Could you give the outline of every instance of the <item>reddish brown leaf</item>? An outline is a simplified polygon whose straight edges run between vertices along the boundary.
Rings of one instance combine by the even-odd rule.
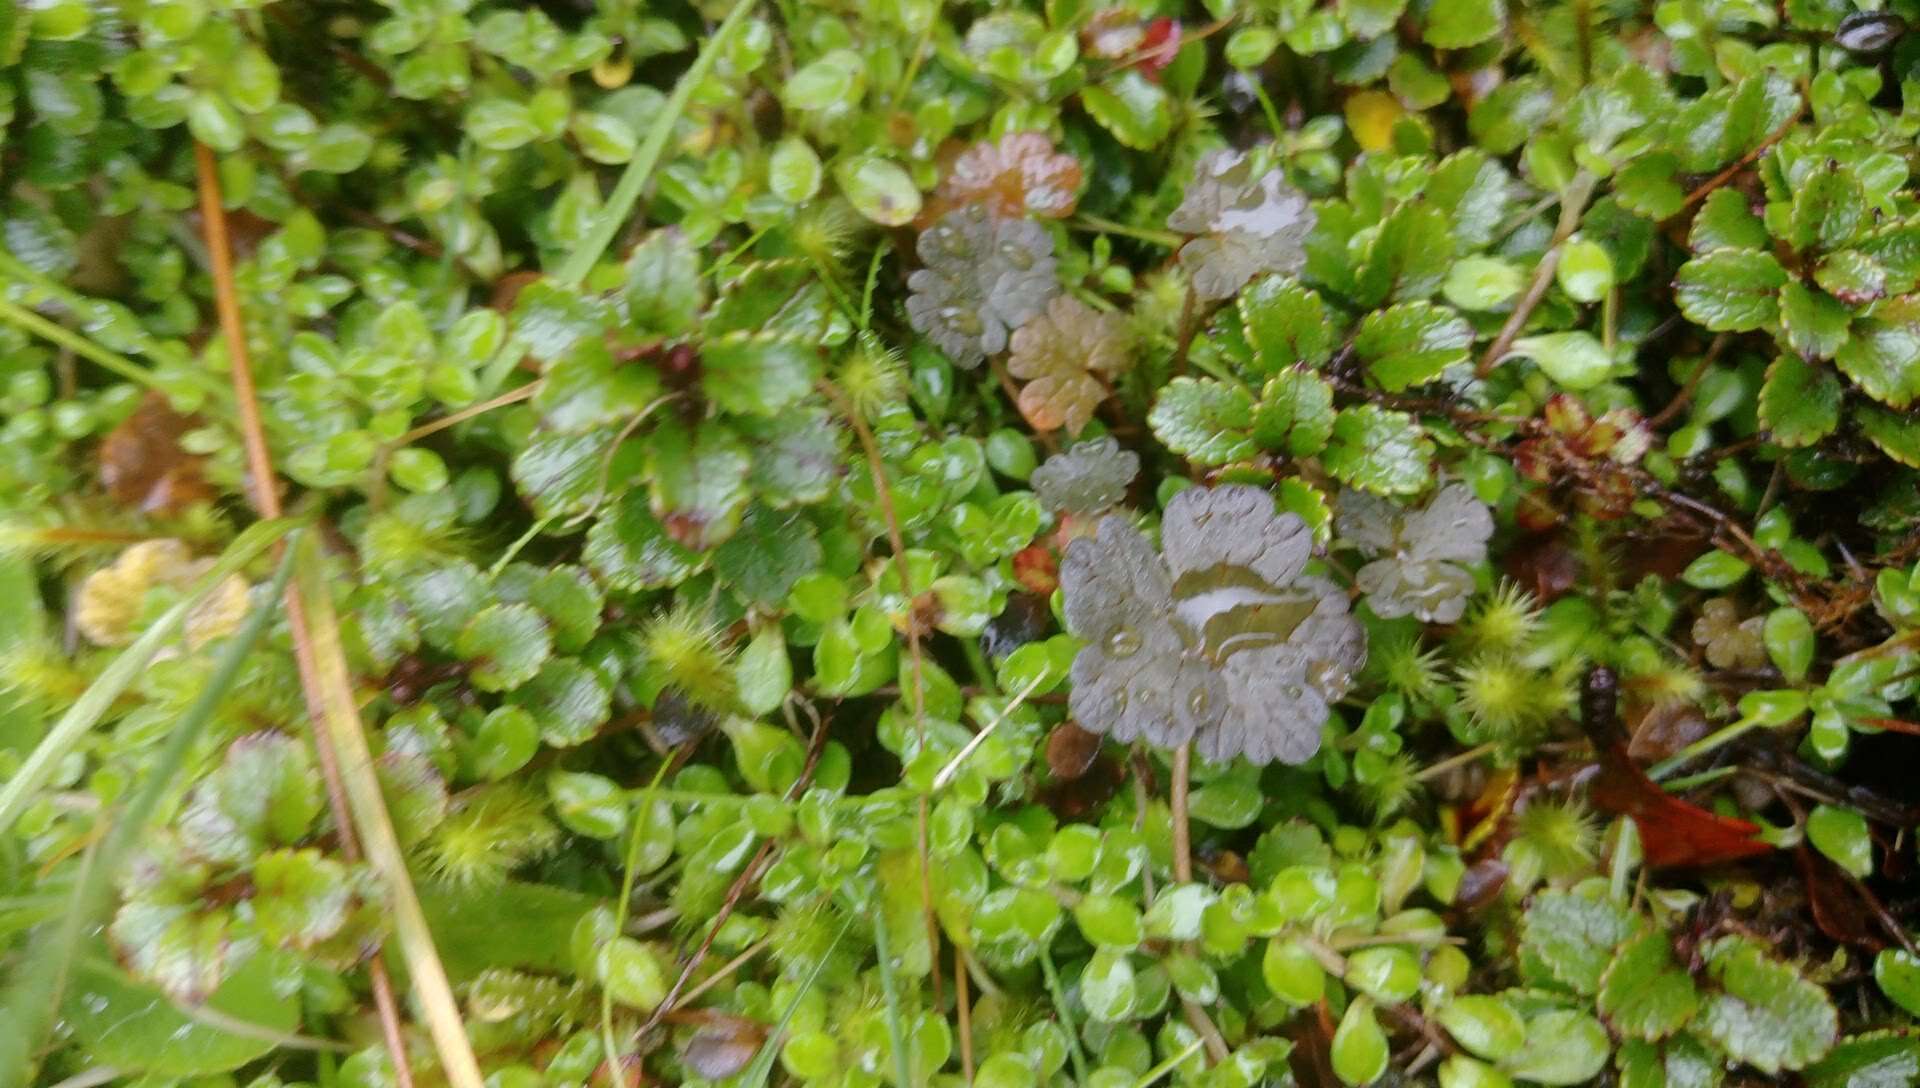
[[[1598,769],[1589,784],[1589,796],[1596,806],[1608,813],[1633,817],[1638,827],[1647,864],[1651,868],[1705,866],[1771,852],[1775,846],[1758,838],[1759,826],[1743,820],[1720,816],[1668,793],[1633,763],[1618,715],[1618,679],[1611,669],[1600,667],[1589,671],[1582,697],[1582,721],[1598,756]]]
[[[1517,546],[1508,553],[1506,568],[1507,575],[1529,590],[1542,605],[1549,603],[1570,592],[1579,580],[1582,566],[1577,555],[1558,533],[1537,536]]]
[[[198,422],[172,410],[162,395],[150,392],[130,416],[106,435],[99,449],[99,480],[112,499],[148,514],[164,517],[174,515],[195,504],[211,500],[215,495],[202,473],[203,459],[182,449],[179,439]]]
[[[735,1018],[729,1018],[705,1025],[698,1029],[682,1049],[681,1058],[688,1068],[704,1079],[717,1081],[736,1075],[747,1066],[764,1041],[764,1028],[754,1022]]]
[[[1101,750],[1102,736],[1086,730],[1069,719],[1055,727],[1049,735],[1046,747],[1046,753],[1049,769],[1056,778],[1066,781],[1078,779],[1090,768]]]
[[[1016,553],[1012,558],[1012,565],[1015,577],[1029,592],[1043,596],[1050,595],[1058,585],[1058,560],[1053,551],[1042,545],[1032,545]]]
[[[1839,943],[1878,950],[1887,943],[1876,933],[1870,917],[1871,909],[1858,890],[1831,861],[1817,855],[1804,844],[1795,851],[1812,915],[1821,932]]]
[[[1674,701],[1658,704],[1645,712],[1634,727],[1628,749],[1630,757],[1638,761],[1655,762],[1667,758],[1710,732],[1714,727],[1694,703]]]
[[[977,142],[956,158],[936,201],[942,211],[978,202],[997,215],[1009,218],[1027,217],[1062,218],[1073,213],[1083,174],[1077,158],[1057,152],[1048,136],[1037,132],[1017,132],[1004,135],[998,142]]]

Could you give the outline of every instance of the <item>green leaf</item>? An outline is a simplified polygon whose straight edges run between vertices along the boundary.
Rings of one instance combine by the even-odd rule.
[[[1318,375],[1298,370],[1291,370],[1280,374],[1268,381],[1254,410],[1251,433],[1254,441],[1267,450],[1298,458],[1315,455],[1325,447],[1335,424],[1332,386]]]
[[[590,339],[581,341],[548,367],[546,377],[532,401],[546,428],[553,433],[579,432],[610,427],[619,428],[643,411],[662,393],[658,372],[649,367],[621,364],[602,339]]]
[[[1488,1061],[1501,1062],[1518,1052],[1527,1040],[1527,1025],[1510,1003],[1500,996],[1475,994],[1456,997],[1442,1006],[1435,1015],[1435,1019],[1466,1050]]]
[[[1599,243],[1575,236],[1562,246],[1561,257],[1555,268],[1556,281],[1569,298],[1582,303],[1600,302],[1616,283],[1612,260],[1606,249]]]
[[[1864,407],[1857,412],[1856,419],[1862,434],[1891,459],[1909,467],[1920,467],[1920,424],[1906,416],[1875,407]]]
[[[1424,190],[1425,200],[1446,216],[1460,251],[1472,251],[1490,243],[1508,214],[1513,179],[1501,164],[1476,148],[1467,148],[1446,157],[1432,171]]]
[[[1748,563],[1727,552],[1717,550],[1703,554],[1690,563],[1681,573],[1681,579],[1689,585],[1702,589],[1723,589],[1735,584],[1744,578],[1751,568]]]
[[[1364,997],[1355,997],[1349,1004],[1331,1040],[1330,1058],[1333,1071],[1346,1084],[1356,1086],[1370,1084],[1386,1073],[1390,1056],[1388,1041],[1376,1018],[1372,1001]]]
[[[305,838],[325,803],[305,744],[283,734],[261,731],[239,738],[228,747],[222,764],[195,789],[180,820],[181,842],[198,857],[242,866],[267,847],[296,844]]]
[[[1691,977],[1675,962],[1669,937],[1658,928],[1644,932],[1621,947],[1601,980],[1596,1007],[1619,1034],[1655,1041],[1679,1031],[1694,1015],[1700,1000]]]
[[[733,534],[743,516],[749,496],[746,480],[752,457],[733,429],[709,420],[692,427],[675,422],[662,424],[650,437],[648,462],[655,511],[668,536],[688,549],[699,551],[709,549]]]
[[[255,922],[265,940],[279,947],[306,949],[337,934],[346,923],[354,898],[347,868],[312,849],[282,850],[263,853],[253,864]]]
[[[566,828],[586,837],[605,840],[615,839],[626,828],[628,808],[625,792],[609,778],[597,774],[555,770],[547,776],[547,787],[556,815]]]
[[[1381,223],[1370,244],[1366,246],[1354,287],[1355,301],[1364,307],[1424,299],[1438,291],[1452,261],[1454,240],[1446,216],[1441,210],[1424,203],[1412,202],[1401,205]]]
[[[478,145],[489,150],[504,151],[516,149],[536,139],[540,131],[526,104],[506,99],[486,99],[470,105],[463,120],[464,132]]]
[[[629,319],[639,331],[667,336],[681,336],[691,331],[705,298],[698,253],[678,228],[666,228],[650,232],[627,258],[624,297]]]
[[[541,738],[551,747],[572,747],[592,739],[610,715],[612,694],[606,681],[599,672],[572,658],[556,658],[545,663],[533,677],[516,688],[511,695],[512,704],[523,708],[540,726]]]
[[[1847,342],[1852,314],[1845,304],[1795,278],[1782,288],[1779,301],[1780,321],[1787,345],[1795,352],[1809,359],[1828,359]]]
[[[708,558],[687,549],[667,536],[665,529],[653,514],[646,491],[635,489],[625,493],[611,509],[602,512],[588,533],[581,558],[590,570],[610,588],[625,590],[653,589],[675,585],[704,569]]]
[[[1441,49],[1463,49],[1487,40],[1500,32],[1505,24],[1504,0],[1448,0],[1433,5],[1428,11],[1422,37],[1429,44]]]
[[[791,135],[777,143],[768,160],[768,184],[771,191],[787,203],[797,205],[809,200],[818,192],[824,176],[824,170],[818,155],[803,136]]]
[[[243,1033],[190,1017],[157,989],[127,977],[102,952],[82,960],[68,986],[62,1009],[63,1020],[96,1062],[122,1070],[147,1072],[168,1078],[206,1076],[236,1069],[275,1050],[279,1036],[294,1031],[299,1022],[299,994],[278,984],[287,965],[270,955],[257,955],[238,966],[206,1003],[207,1008],[257,1030]]]
[[[1503,1070],[1518,1078],[1544,1085],[1573,1085],[1586,1083],[1597,1075],[1605,1065],[1611,1050],[1611,1042],[1604,1027],[1590,1014],[1574,1010],[1559,1010],[1542,1013],[1527,1022],[1525,1046],[1501,1064]]]
[[[811,392],[818,375],[820,356],[819,349],[788,337],[735,333],[705,344],[701,350],[702,390],[712,402],[725,411],[769,416],[781,413]]]
[[[1297,363],[1317,367],[1331,356],[1337,332],[1332,317],[1318,293],[1292,279],[1272,276],[1260,279],[1241,293],[1237,302],[1248,344],[1253,349],[1260,374],[1271,375]]]
[[[1365,404],[1341,410],[1336,419],[1330,443],[1322,459],[1329,473],[1353,487],[1385,495],[1413,494],[1425,489],[1431,477],[1434,446],[1416,420],[1408,414]]]
[[[1459,308],[1479,312],[1494,311],[1519,294],[1526,284],[1520,269],[1510,262],[1496,257],[1470,256],[1455,262],[1441,288],[1441,293],[1446,300]]]
[[[1090,116],[1125,146],[1138,150],[1151,150],[1171,133],[1174,118],[1171,100],[1166,90],[1131,66],[1120,73],[1081,90],[1081,100]]]
[[[1778,292],[1787,282],[1787,274],[1770,252],[1724,248],[1683,263],[1675,279],[1675,298],[1684,316],[1709,331],[1744,331],[1762,328],[1778,320]]]
[[[665,998],[672,981],[667,967],[655,950],[630,937],[618,936],[609,941],[601,950],[599,964],[600,978],[608,993],[616,1003],[645,1012],[656,1009]]]
[[[1393,393],[1434,380],[1448,367],[1466,361],[1474,336],[1472,326],[1447,308],[1426,303],[1409,303],[1371,312],[1363,319],[1354,341],[1354,350],[1382,389]]]
[[[1729,187],[1714,190],[1706,197],[1693,221],[1688,238],[1689,248],[1698,255],[1724,248],[1759,250],[1771,245],[1765,225],[1750,209],[1747,197],[1736,189]]]
[[[1282,1000],[1296,1007],[1305,1007],[1317,1003],[1325,993],[1326,973],[1319,960],[1299,941],[1276,937],[1269,940],[1262,961],[1262,977],[1271,991]]]
[[[1136,1003],[1136,975],[1129,956],[1124,950],[1101,946],[1094,954],[1081,974],[1079,985],[1081,999],[1089,1014],[1097,1020],[1110,1023],[1125,1022],[1133,1017]]]
[[[417,885],[422,907],[449,975],[457,982],[466,982],[489,968],[511,968],[553,973],[570,973],[573,969],[569,939],[580,919],[603,901],[592,896],[544,884],[503,881],[485,885],[458,885],[424,882]]]
[[[851,205],[864,217],[883,226],[901,226],[912,221],[921,212],[922,196],[907,171],[897,163],[873,154],[864,154],[841,161],[834,169],[835,180]]]
[[[462,629],[454,644],[454,652],[469,663],[471,682],[482,691],[502,691],[514,688],[532,678],[551,652],[551,637],[545,622],[535,610],[523,603],[491,606],[481,610]]]
[[[1582,331],[1568,331],[1519,338],[1514,342],[1511,355],[1529,357],[1558,384],[1573,390],[1585,390],[1599,384],[1607,378],[1612,368],[1612,360],[1601,343],[1590,334]]]
[[[1709,973],[1722,989],[1708,998],[1699,1018],[1700,1029],[1731,1057],[1769,1074],[1802,1068],[1826,1053],[1838,1036],[1837,1014],[1824,990],[1766,954],[1763,947],[1748,937],[1724,937],[1711,942],[1705,950]]]
[[[1901,949],[1884,949],[1877,954],[1873,969],[1875,979],[1883,993],[1891,1000],[1911,1014],[1920,1016],[1920,957]]]
[[[1245,389],[1215,380],[1177,377],[1161,390],[1147,421],[1158,439],[1171,450],[1200,465],[1215,465],[1248,458],[1256,451],[1249,434],[1253,423],[1253,400]]]
[[[1811,445],[1832,432],[1839,424],[1843,390],[1839,379],[1832,372],[1791,355],[1782,355],[1769,367],[1760,389],[1758,408],[1760,421],[1769,431],[1773,440],[1782,446],[1797,447]]]
[[[1631,933],[1631,917],[1618,905],[1608,898],[1571,892],[1543,891],[1535,896],[1522,919],[1522,954],[1543,966],[1553,979],[1583,995],[1595,992],[1615,952]]]
[[[1870,316],[1855,322],[1849,339],[1833,354],[1835,365],[1870,396],[1894,408],[1906,408],[1920,393],[1920,368],[1912,364],[1920,355],[1920,298],[1902,298],[1889,301],[1873,308]]]
[[[1873,873],[1873,846],[1870,830],[1864,817],[1856,810],[1822,803],[1815,806],[1806,819],[1805,829],[1808,840],[1817,850],[1853,876],[1864,879]]]
[[[1338,11],[1347,28],[1355,37],[1364,39],[1378,37],[1392,29],[1407,6],[1407,0],[1339,0]]]
[[[1763,636],[1770,657],[1788,684],[1799,684],[1805,680],[1814,658],[1816,643],[1816,635],[1811,621],[1798,609],[1791,606],[1781,606],[1768,615],[1763,628]]]
[[[1827,1056],[1804,1070],[1802,1076],[1809,1088],[1910,1088],[1920,1077],[1920,1040],[1908,1029],[1892,1029],[1853,1035],[1841,1040]]]
[[[1822,169],[1817,169],[1797,186],[1793,194],[1788,239],[1796,249],[1831,249],[1849,242],[1867,219],[1868,211],[1865,194],[1851,167],[1843,169],[1837,160],[1829,160]]]

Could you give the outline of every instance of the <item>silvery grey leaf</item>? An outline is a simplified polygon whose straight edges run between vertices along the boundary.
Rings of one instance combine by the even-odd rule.
[[[928,337],[959,366],[976,367],[989,355],[1006,349],[1011,331],[1039,313],[1058,290],[1051,234],[1030,221],[996,219],[980,206],[970,205],[949,212],[920,235],[915,247],[923,266],[909,277],[910,295],[906,304],[910,325]]]
[[[1105,436],[1075,444],[1066,450],[1051,456],[1031,474],[1030,483],[1044,507],[1058,513],[1087,516],[1112,508],[1124,500],[1128,489],[1139,470],[1139,457],[1131,451],[1122,449],[1112,436]]]
[[[1344,695],[1365,659],[1365,631],[1349,612],[1346,593],[1324,578],[1304,574],[1312,536],[1297,516],[1276,513],[1270,495],[1254,487],[1230,485],[1186,490],[1169,502],[1161,527],[1163,562],[1140,532],[1115,515],[1102,519],[1093,536],[1070,543],[1060,575],[1068,628],[1088,643],[1074,659],[1069,707],[1083,727],[1122,740],[1146,739],[1167,747],[1191,741],[1202,756],[1217,761],[1241,755],[1257,763],[1305,761],[1316,751],[1329,706]]]
[[[1254,276],[1265,273],[1293,274],[1305,266],[1305,243],[1317,219],[1308,198],[1289,184],[1277,168],[1253,178],[1251,160],[1242,153],[1217,149],[1198,162],[1194,178],[1168,222],[1174,230],[1196,236],[1182,247],[1177,257],[1190,274],[1196,295],[1209,299],[1230,298]]]

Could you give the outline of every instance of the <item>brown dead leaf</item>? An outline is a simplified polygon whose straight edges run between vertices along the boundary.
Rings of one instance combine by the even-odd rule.
[[[149,393],[131,415],[107,435],[99,448],[99,478],[112,500],[158,517],[172,516],[195,504],[211,500],[215,493],[203,476],[203,458],[185,451],[179,443],[182,436],[197,425],[197,420],[174,411],[160,393]]]

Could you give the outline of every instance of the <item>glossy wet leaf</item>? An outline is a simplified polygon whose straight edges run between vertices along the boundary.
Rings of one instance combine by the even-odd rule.
[[[1700,1030],[1733,1057],[1768,1073],[1801,1068],[1825,1054],[1838,1037],[1836,1011],[1824,991],[1769,955],[1761,946],[1745,936],[1716,939],[1706,950],[1709,973],[1720,989],[1706,998],[1698,1019]]]

